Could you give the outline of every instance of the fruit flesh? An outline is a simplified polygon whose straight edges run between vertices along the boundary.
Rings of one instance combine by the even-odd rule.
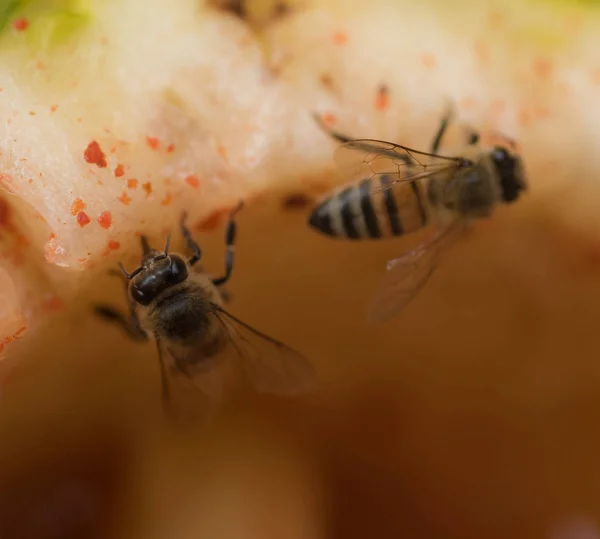
[[[399,536],[419,530],[422,536],[479,536],[526,537],[591,505],[600,486],[589,474],[597,454],[597,321],[600,315],[596,163],[600,109],[594,104],[600,77],[595,63],[597,13],[593,9],[541,4],[476,4],[450,7],[442,3],[323,3],[256,34],[241,20],[200,8],[198,2],[154,3],[130,0],[88,4],[89,22],[64,41],[44,45],[26,37],[36,22],[20,32],[7,25],[0,55],[0,103],[7,116],[0,132],[0,173],[16,231],[27,239],[24,247],[11,229],[2,235],[8,258],[7,308],[38,328],[7,344],[0,421],[4,456],[0,479],[24,527],[39,504],[65,504],[86,515],[86,496],[77,494],[80,481],[91,491],[102,522],[109,519],[112,481],[129,477],[118,527],[132,529],[128,537],[147,537],[147,526],[176,520],[178,502],[189,535],[210,524],[211,537],[224,537],[232,520],[215,509],[213,520],[199,520],[195,509],[214,499],[214,507],[242,512],[258,480],[251,470],[264,470],[264,488],[252,498],[253,529],[284,526],[267,508],[289,494],[289,522],[319,524],[318,498],[332,492],[331,518],[337,534]],[[130,269],[139,258],[138,231],[160,244],[183,208],[188,210],[211,272],[223,271],[223,217],[241,196],[249,201],[239,217],[237,263],[231,286],[235,314],[303,351],[316,362],[325,389],[306,406],[239,398],[210,445],[201,434],[165,443],[138,426],[159,416],[159,387],[153,349],[131,343],[89,316],[89,303],[102,299],[123,306],[121,286],[105,274],[119,259]],[[311,120],[312,111],[322,112],[336,128],[354,136],[386,139],[426,149],[448,96],[455,100],[461,119],[483,129],[499,129],[520,141],[530,180],[530,195],[512,208],[502,210],[457,246],[406,315],[379,329],[364,324],[365,306],[387,262],[417,240],[355,246],[320,237],[306,227],[306,206],[281,203],[294,192],[315,196],[341,179],[333,172],[332,145]],[[283,438],[299,437],[306,451],[293,452]],[[1,318],[3,340],[20,330]],[[128,464],[122,445],[147,467]],[[212,468],[215,479],[205,490],[197,489]],[[156,483],[157,489],[142,489],[136,477]],[[86,474],[94,468],[107,470],[104,478]],[[32,462],[39,463],[40,475],[27,474]],[[258,435],[243,429],[266,423]],[[576,455],[565,465],[565,445]],[[378,89],[383,82],[390,91],[385,100]],[[56,465],[66,453],[73,465]],[[448,146],[460,141],[456,128]]]

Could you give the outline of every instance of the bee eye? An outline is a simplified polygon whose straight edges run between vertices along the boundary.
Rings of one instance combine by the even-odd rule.
[[[184,260],[180,257],[176,255],[171,255],[170,258],[171,262],[170,267],[170,274],[168,280],[170,284],[175,284],[179,283],[183,281],[187,278],[188,274],[187,266]]]
[[[140,287],[134,282],[130,290],[131,294],[133,300],[142,305],[146,306],[150,304],[153,299],[154,294],[149,294],[145,293],[141,287]]]

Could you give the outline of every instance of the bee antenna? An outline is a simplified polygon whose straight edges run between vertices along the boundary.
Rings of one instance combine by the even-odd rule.
[[[122,272],[128,280],[132,279],[134,277],[142,271],[142,267],[139,267],[134,270],[131,274],[127,272],[122,263],[119,262],[118,264]]]
[[[168,254],[168,251],[170,243],[171,233],[168,233],[166,239],[164,250],[164,254],[165,258]]]
[[[143,254],[145,255],[151,250],[149,244],[147,236],[143,235],[142,234],[140,238]]]

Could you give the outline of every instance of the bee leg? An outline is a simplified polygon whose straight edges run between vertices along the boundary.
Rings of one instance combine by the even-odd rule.
[[[431,154],[437,154],[441,145],[442,140],[449,125],[453,115],[453,111],[450,106],[447,111],[442,118],[440,126],[433,140],[431,147]]]
[[[159,361],[160,372],[161,376],[161,391],[164,409],[167,413],[171,411],[170,406],[170,394],[165,364],[162,350],[159,339],[156,339],[156,343]]]
[[[189,230],[185,224],[187,217],[187,213],[183,212],[180,221],[180,227],[181,233],[185,241],[188,248],[193,252],[193,256],[188,261],[191,266],[197,263],[201,258],[201,250],[197,243],[193,239]]]
[[[233,268],[235,247],[236,229],[235,214],[242,208],[243,203],[240,203],[237,208],[233,211],[227,224],[225,239],[226,245],[225,273],[222,277],[214,279],[212,281],[215,286],[220,286],[229,280]]]
[[[147,337],[146,333],[141,328],[135,312],[132,311],[130,315],[130,320],[127,320],[123,314],[110,306],[102,305],[94,305],[94,311],[96,315],[104,319],[120,326],[131,339],[138,341],[146,341]]]

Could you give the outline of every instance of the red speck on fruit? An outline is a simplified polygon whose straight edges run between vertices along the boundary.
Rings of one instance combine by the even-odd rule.
[[[49,238],[48,236],[48,241],[54,240],[56,237],[55,233],[50,233]]]
[[[227,159],[228,153],[226,147],[220,144],[219,144],[217,148],[217,150],[219,154],[223,159]]]
[[[120,244],[118,241],[114,240],[109,240],[107,246],[109,250],[116,250],[120,248]]]
[[[166,149],[167,154],[168,153],[172,153],[175,149],[175,145],[173,144],[169,144]]]
[[[82,211],[81,210],[78,214],[77,212],[76,218],[78,225],[82,228],[86,226],[90,223],[90,219],[86,213]]]
[[[124,175],[125,171],[124,172],[124,167],[122,164],[118,164],[115,168],[114,173],[115,177],[120,177]]]
[[[330,126],[336,123],[336,116],[331,113],[324,113],[321,115],[321,119],[325,125]]]
[[[152,186],[151,182],[145,182],[147,183],[143,183],[142,186],[143,190],[145,191],[147,196],[151,196],[150,195],[152,192]]]
[[[479,63],[484,64],[489,62],[490,56],[490,52],[488,46],[483,40],[479,39],[475,41],[474,48],[474,53],[476,58]]]
[[[19,18],[13,21],[13,28],[18,31],[22,31],[26,30],[29,26],[29,21],[25,18]]]
[[[110,212],[109,211],[105,211],[100,214],[100,215],[97,220],[98,223],[102,228],[107,229],[111,226],[112,222],[112,216]]]
[[[51,112],[55,112],[58,108],[58,105],[52,105],[50,108]]]
[[[70,209],[70,213],[74,216],[86,208],[86,205],[81,198],[76,198],[73,202]]]
[[[91,164],[96,164],[100,168],[105,168],[107,165],[106,156],[102,151],[99,145],[96,141],[91,141],[84,152],[84,160]]]
[[[437,59],[434,54],[428,53],[426,53],[421,56],[421,62],[423,66],[429,69],[434,69],[437,65]]]
[[[168,206],[172,201],[172,196],[170,192],[167,192],[163,200],[161,201],[161,205],[164,206]]]
[[[545,58],[536,58],[533,63],[533,70],[535,75],[542,79],[546,80],[551,76],[553,67],[551,62]]]
[[[332,39],[335,45],[343,45],[347,43],[348,39],[348,34],[344,31],[335,31],[332,35]]]
[[[159,148],[160,142],[158,138],[154,137],[146,137],[146,141],[148,145],[152,150],[156,150]]]
[[[193,175],[188,175],[184,180],[186,184],[195,189],[199,189],[200,183],[197,177]]]
[[[127,206],[132,200],[125,191],[124,191],[118,199],[121,202],[125,205]]]
[[[381,84],[378,88],[375,99],[375,108],[380,111],[386,111],[389,107],[389,89],[386,84]]]
[[[133,189],[137,188],[138,182],[138,180],[134,178],[127,180],[127,186],[129,189]]]

